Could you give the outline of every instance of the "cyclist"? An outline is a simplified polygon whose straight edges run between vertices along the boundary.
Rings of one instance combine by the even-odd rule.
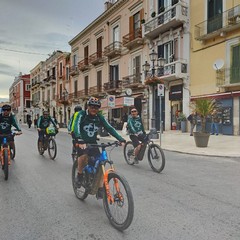
[[[81,186],[83,175],[82,173],[84,166],[88,164],[88,157],[95,157],[101,153],[98,148],[92,148],[90,153],[85,150],[87,143],[93,144],[97,143],[97,137],[98,129],[102,126],[123,145],[127,141],[121,137],[116,131],[99,112],[100,106],[101,108],[101,103],[99,99],[94,97],[90,97],[87,103],[87,110],[78,112],[74,125],[74,133],[76,137],[78,144],[78,173],[76,183],[79,186]]]
[[[74,123],[76,119],[78,112],[80,112],[82,109],[82,107],[78,105],[76,106],[75,106],[73,115],[71,117],[68,124],[68,133],[71,134],[72,138],[72,145],[73,143],[72,151],[72,155],[74,155],[76,150],[75,149],[75,145],[76,143],[74,133]]]
[[[146,134],[141,118],[138,114],[138,112],[136,108],[134,106],[131,110],[131,115],[129,116],[127,124],[128,128],[129,136],[132,141],[134,148],[134,157],[135,155],[134,162],[136,164],[138,164],[138,160],[136,156],[137,156],[141,148],[141,142],[143,142],[146,138]]]
[[[54,129],[58,130],[58,128],[56,124],[53,120],[49,114],[49,112],[48,111],[44,111],[42,116],[39,117],[37,124],[38,136],[39,134],[40,147],[43,147],[41,146],[44,138],[44,134],[46,134],[46,130],[49,126],[51,124],[56,128]]]
[[[18,134],[22,134],[21,128],[19,126],[14,115],[11,112],[11,106],[7,104],[2,106],[2,112],[0,115],[0,134],[11,134],[12,131],[11,130],[12,126],[14,126],[18,132]],[[14,144],[14,136],[10,136],[9,135],[8,140],[10,144],[10,147],[13,148]],[[2,139],[0,136],[0,140],[2,143]]]

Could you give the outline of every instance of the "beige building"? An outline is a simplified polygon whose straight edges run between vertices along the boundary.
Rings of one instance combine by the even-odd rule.
[[[215,98],[221,104],[222,108],[219,114],[221,114],[222,122],[220,129],[221,134],[235,135],[239,134],[240,94],[240,13],[240,0],[211,0],[207,1],[197,0],[193,0],[190,6],[191,17],[190,21],[191,25],[191,60],[190,64],[191,86],[191,99],[211,97],[209,98]]]
[[[127,0],[120,0],[118,1],[105,3],[106,8],[104,12],[69,42],[71,49],[71,61],[70,76],[71,74],[70,87],[71,91],[68,99],[74,104],[81,104],[84,109],[87,99],[91,96],[102,98],[102,107],[106,117],[110,120],[114,120],[117,128],[121,128],[121,121],[124,113],[129,113],[129,109],[133,104],[137,107],[144,120],[145,127],[148,127],[148,108],[148,91],[144,83],[144,75],[142,70],[142,66],[148,56],[148,47],[142,34],[142,24],[141,20],[144,18],[147,1]]]

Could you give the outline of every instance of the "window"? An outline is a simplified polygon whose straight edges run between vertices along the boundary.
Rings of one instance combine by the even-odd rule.
[[[133,16],[134,24],[133,28],[134,26],[134,32],[136,32],[136,30],[140,28],[141,24],[140,26],[140,12],[137,13]]]
[[[110,65],[110,87],[112,88],[116,88],[118,87],[119,73],[119,66],[117,65]]]
[[[100,92],[102,91],[102,71],[98,71],[97,74],[97,91]]]
[[[208,15],[207,29],[208,33],[210,33],[219,29],[222,28],[222,11],[223,7],[222,0],[208,0],[208,10],[207,17]]]
[[[62,94],[63,90],[62,88],[62,84],[60,84],[59,89],[60,98],[62,98]]]
[[[26,108],[30,108],[31,107],[30,104],[30,100],[26,100]]]
[[[78,85],[78,83],[76,79],[74,82],[74,97],[77,97]]]
[[[30,84],[26,84],[26,91],[30,91],[31,87],[31,85]]]
[[[120,40],[119,34],[120,36],[119,31],[119,26],[117,26],[113,28],[113,42],[119,42],[120,41],[119,38]]]
[[[88,62],[89,50],[87,45],[85,48],[84,46],[84,64],[87,65],[88,65]]]
[[[66,67],[66,79],[68,82],[69,78],[69,67]]]
[[[98,37],[100,38],[97,38],[97,58],[101,58],[102,56],[102,37]]]
[[[166,59],[166,64],[170,63],[174,61],[175,61],[175,45],[177,44],[173,42],[175,41],[171,41],[166,43],[162,45],[159,45],[158,48],[158,58],[162,57]]]
[[[77,55],[75,53],[73,56],[73,65],[71,66],[77,66]]]
[[[88,95],[88,90],[89,86],[88,81],[88,76],[85,76],[84,81],[84,85],[85,95]]]
[[[59,65],[60,70],[59,72],[61,77],[63,74],[63,66],[61,61],[60,63],[60,67]]]
[[[231,47],[231,60],[230,77],[230,83],[240,83],[240,44],[239,44]]]
[[[55,86],[52,90],[52,99],[55,99]]]
[[[136,56],[133,60],[133,73],[135,76],[137,82],[141,81],[140,80],[141,70],[141,58],[140,56]]]

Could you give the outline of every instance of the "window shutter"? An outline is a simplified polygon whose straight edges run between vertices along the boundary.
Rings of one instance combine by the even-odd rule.
[[[134,18],[135,17],[131,16],[129,18],[129,33],[132,34],[134,30]]]

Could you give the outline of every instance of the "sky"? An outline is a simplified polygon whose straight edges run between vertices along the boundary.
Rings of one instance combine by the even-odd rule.
[[[80,32],[104,11],[104,2],[107,0],[0,0],[0,87],[0,102],[9,98],[9,88],[13,82],[15,77],[21,72],[23,74],[30,74],[30,70],[34,68],[40,61],[44,61],[48,58],[48,54],[52,54],[56,50],[66,51],[71,52],[68,42]]]

